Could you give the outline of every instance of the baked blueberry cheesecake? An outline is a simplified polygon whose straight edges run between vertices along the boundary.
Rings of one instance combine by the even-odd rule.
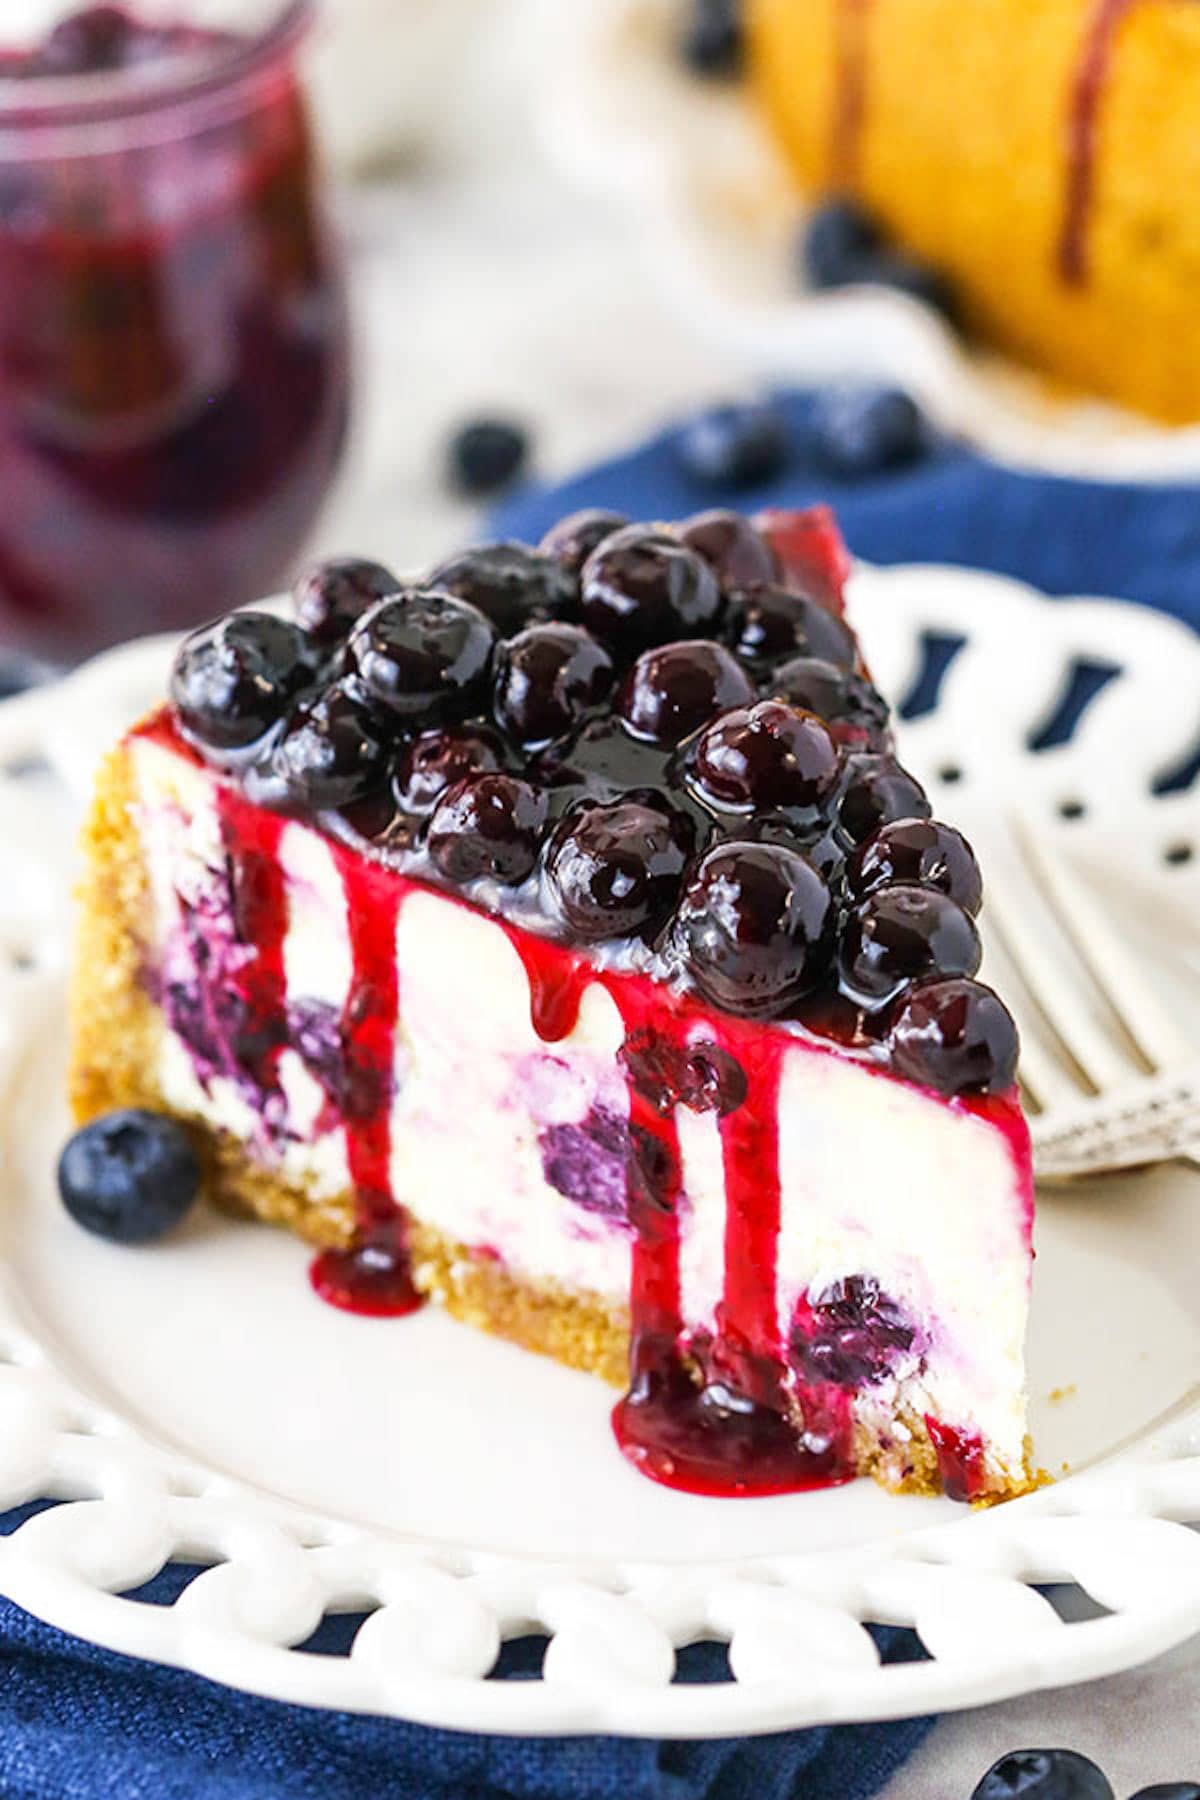
[[[74,1005],[73,1105],[80,1121],[126,1106],[164,1111],[190,1128],[213,1200],[294,1229],[318,1248],[311,1279],[324,1298],[365,1313],[400,1314],[431,1298],[462,1319],[604,1378],[622,1391],[613,1420],[624,1453],[654,1479],[707,1494],[773,1494],[870,1474],[889,1487],[975,1499],[1011,1496],[1029,1483],[1022,1358],[1032,1257],[1030,1148],[1015,1089],[1017,1033],[999,998],[978,982],[980,877],[972,852],[894,757],[888,716],[842,610],[847,558],[831,516],[822,510],[749,519],[724,511],[648,526],[595,510],[564,519],[536,549],[508,542],[467,551],[411,583],[370,562],[325,563],[299,585],[291,617],[235,612],[182,643],[165,705],[130,731],[105,762],[89,827]]]

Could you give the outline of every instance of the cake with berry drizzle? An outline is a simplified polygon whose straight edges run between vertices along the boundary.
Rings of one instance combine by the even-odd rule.
[[[311,1281],[325,1299],[366,1314],[404,1314],[423,1301],[617,1384],[616,1439],[638,1469],[673,1486],[710,1494],[778,1494],[870,1473],[890,1488],[999,1499],[1029,1483],[1022,1357],[1032,1255],[1030,1149],[1014,1085],[1018,1043],[1009,1013],[976,976],[981,882],[972,851],[895,759],[888,716],[842,608],[848,561],[831,516],[820,510],[749,519],[718,510],[666,527],[593,511],[563,520],[539,546],[483,545],[406,584],[372,562],[322,564],[295,591],[292,616],[237,612],[190,636],[176,655],[168,702],[132,730],[105,762],[89,827],[74,1001],[73,1106],[80,1121],[131,1105],[167,1112],[191,1127],[212,1199],[295,1229],[317,1247]]]

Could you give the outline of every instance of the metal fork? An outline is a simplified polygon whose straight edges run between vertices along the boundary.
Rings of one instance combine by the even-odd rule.
[[[985,968],[1014,1012],[1022,1037],[1020,1079],[1029,1110],[1037,1174],[1044,1179],[1066,1178],[1175,1158],[1200,1166],[1200,1043],[1178,1025],[1091,887],[1017,819],[986,848],[987,894],[984,912]]]

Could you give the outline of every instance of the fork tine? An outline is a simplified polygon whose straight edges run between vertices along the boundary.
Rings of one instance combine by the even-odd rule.
[[[1129,1079],[1131,1073],[1139,1072],[1133,1060],[1122,1055],[1092,1016],[1080,995],[1080,988],[1038,918],[1037,910],[1019,890],[1009,871],[1001,868],[993,855],[989,868],[986,906],[993,925],[1037,1005],[1088,1082],[1097,1091]],[[1092,985],[1090,970],[1084,977]]]
[[[1013,828],[1030,863],[1034,866],[1044,894],[1050,899],[1063,930],[1097,982],[1119,1022],[1153,1070],[1193,1059],[1196,1050],[1188,1038],[1182,1033],[1144,977],[1117,930],[1086,884],[1070,869],[1062,857],[1051,857],[1021,821],[1013,820]]]
[[[1018,1026],[1021,1043],[1019,1072],[1020,1080],[1041,1110],[1046,1111],[1079,1099],[1081,1091],[1079,1084],[1067,1073],[1049,1041],[1045,1024],[1025,995],[1024,986],[999,933],[985,928],[984,937],[985,950],[981,977],[1001,993]]]

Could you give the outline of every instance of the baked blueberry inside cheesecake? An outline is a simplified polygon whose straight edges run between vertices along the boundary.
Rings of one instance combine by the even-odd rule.
[[[400,1314],[431,1298],[464,1320],[611,1381],[617,1441],[638,1469],[673,1486],[713,1494],[773,1494],[870,1474],[890,1488],[997,1499],[1029,1484],[1022,1356],[1032,1256],[1031,1158],[1015,1088],[1016,1030],[1000,1000],[978,981],[980,876],[971,850],[894,758],[889,722],[841,604],[848,562],[831,516],[820,510],[747,519],[725,511],[648,527],[595,511],[562,520],[537,550],[509,542],[468,551],[411,583],[370,562],[323,564],[296,591],[292,618],[236,612],[185,640],[163,706],[131,731],[106,760],[89,828],[74,1006],[73,1105],[81,1121],[130,1105],[170,1113],[191,1129],[212,1199],[294,1229],[318,1248],[311,1279],[324,1298],[365,1313]]]

